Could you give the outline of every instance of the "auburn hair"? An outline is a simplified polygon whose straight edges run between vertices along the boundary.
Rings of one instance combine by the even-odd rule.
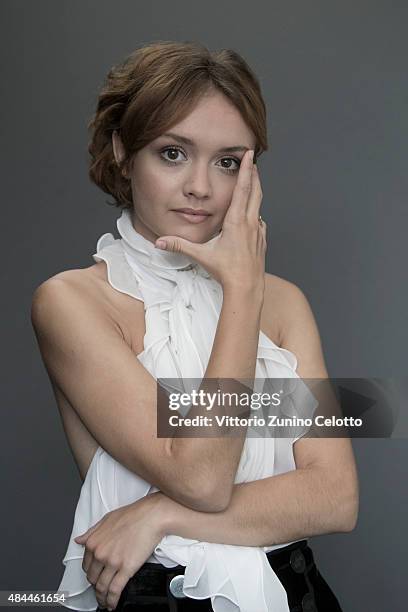
[[[122,174],[134,154],[186,117],[193,109],[199,98],[212,88],[216,88],[226,96],[238,110],[256,138],[254,160],[267,148],[266,109],[258,79],[243,58],[235,51],[228,49],[211,52],[201,43],[193,42],[158,41],[147,44],[135,50],[120,63],[110,69],[98,96],[96,110],[88,125],[91,137],[88,146],[90,156],[89,173],[90,180],[115,199],[107,204],[125,208],[132,208],[131,182]],[[119,165],[115,162],[112,144],[112,134],[115,130],[119,133],[124,146],[125,156]]]

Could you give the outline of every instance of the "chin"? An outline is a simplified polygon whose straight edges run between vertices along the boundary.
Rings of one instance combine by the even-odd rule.
[[[219,233],[219,230],[205,230],[202,228],[194,227],[190,229],[185,228],[181,229],[175,230],[173,234],[167,234],[170,235],[174,235],[187,240],[191,242],[198,243],[204,243],[208,241]]]

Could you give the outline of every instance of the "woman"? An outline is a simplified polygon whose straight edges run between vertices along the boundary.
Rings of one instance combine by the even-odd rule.
[[[60,589],[70,592],[65,604],[70,609],[184,610],[249,611],[341,610],[336,598],[316,568],[307,539],[316,534],[351,531],[356,524],[358,502],[358,486],[351,444],[347,438],[316,439],[294,435],[288,438],[210,437],[160,437],[156,436],[157,379],[198,380],[223,379],[328,378],[315,321],[305,296],[294,284],[265,272],[266,226],[259,214],[262,192],[255,160],[267,147],[265,107],[257,78],[239,55],[227,49],[214,54],[198,43],[158,42],[140,48],[109,72],[92,123],[90,178],[123,209],[117,224],[120,240],[106,233],[97,242],[96,264],[85,269],[65,271],[44,282],[34,293],[32,317],[42,355],[57,399],[67,437],[84,482],[78,502]]]

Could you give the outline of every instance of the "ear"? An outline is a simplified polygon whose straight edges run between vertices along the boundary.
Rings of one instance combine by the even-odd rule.
[[[125,149],[121,139],[119,135],[115,129],[112,134],[112,143],[113,151],[115,159],[118,164],[125,158]]]

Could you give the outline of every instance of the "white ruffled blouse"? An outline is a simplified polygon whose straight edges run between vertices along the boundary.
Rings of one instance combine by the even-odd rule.
[[[144,338],[144,350],[136,357],[154,378],[199,379],[204,377],[212,347],[222,303],[222,286],[198,264],[183,254],[161,251],[134,229],[130,211],[125,209],[117,220],[117,227],[121,238],[116,240],[110,232],[98,239],[94,261],[106,261],[109,282],[113,288],[144,302],[146,331]],[[286,592],[267,560],[266,552],[285,546],[289,543],[265,547],[253,547],[210,543],[169,535],[160,541],[147,561],[173,567],[179,564],[185,566],[184,594],[195,599],[210,598],[215,612],[289,612]],[[93,586],[88,581],[82,567],[84,548],[73,540],[96,523],[108,512],[133,502],[159,489],[127,469],[99,446],[92,460],[81,489],[68,546],[63,562],[65,570],[58,590],[68,592],[65,607],[76,610],[93,611],[98,607]],[[292,447],[299,434],[290,438],[246,437],[235,481],[241,483],[264,478],[296,469]],[[255,379],[300,379],[296,373],[297,359],[293,353],[274,344],[264,333],[260,331]],[[302,404],[303,416],[310,417],[316,407],[313,400]],[[290,416],[299,413],[290,402],[286,404],[285,413]]]

